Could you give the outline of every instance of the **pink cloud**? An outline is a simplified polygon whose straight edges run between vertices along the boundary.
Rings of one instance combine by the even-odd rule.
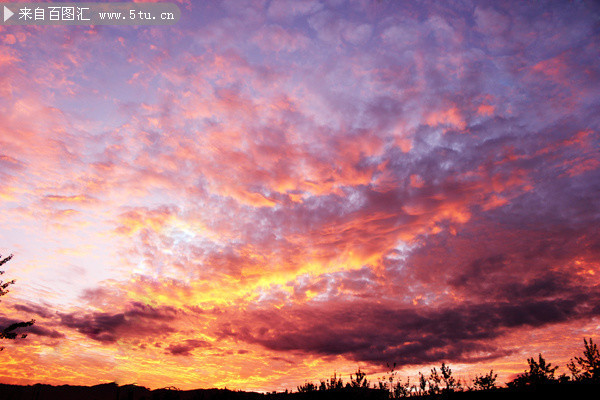
[[[290,32],[286,30],[279,25],[269,25],[261,28],[253,38],[253,42],[257,44],[263,51],[276,52],[284,51],[285,52],[292,52],[304,49],[309,45],[309,39],[305,36],[298,32]]]

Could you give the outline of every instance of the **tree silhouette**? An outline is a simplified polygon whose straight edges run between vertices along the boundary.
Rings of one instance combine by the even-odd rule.
[[[319,388],[318,389],[319,391],[323,391],[327,390],[327,385],[325,380],[320,380]]]
[[[369,386],[369,382],[366,378],[366,373],[362,372],[359,367],[358,369],[355,374],[356,375],[350,375],[351,381],[351,386],[355,388],[368,388]]]
[[[320,380],[320,386],[308,382],[298,388],[298,392],[335,391],[346,394],[356,392],[357,389],[368,391],[371,387],[380,391],[390,399],[396,399],[409,397],[448,398],[455,396],[459,392],[476,390],[481,391],[498,390],[495,394],[501,395],[507,392],[497,384],[498,375],[493,369],[482,375],[476,375],[473,381],[473,387],[469,386],[464,380],[458,379],[454,376],[450,367],[443,362],[440,369],[433,367],[428,376],[418,371],[418,381],[411,385],[410,376],[404,384],[399,376],[395,364],[387,364],[388,370],[385,376],[378,377],[378,382],[372,386],[368,383],[365,373],[358,369],[355,374],[350,375],[350,382],[344,384],[335,372],[329,380]],[[584,348],[583,355],[574,357],[567,366],[573,375],[571,380],[565,373],[555,377],[558,366],[554,366],[545,360],[540,352],[537,358],[532,357],[527,359],[528,369],[506,384],[510,388],[532,393],[531,389],[540,393],[562,393],[568,390],[573,394],[573,398],[584,398],[578,394],[588,390],[600,382],[600,350],[593,340],[584,338]],[[552,383],[551,387],[535,387]],[[479,398],[477,394],[474,398]]]
[[[311,382],[305,382],[305,384],[301,386],[297,386],[298,393],[299,392],[310,392],[315,391],[317,390],[317,386]]]
[[[449,366],[442,362],[441,368],[441,372],[442,376],[445,386],[445,391],[450,391],[461,390],[461,382],[457,380],[453,375],[452,377],[452,371]]]
[[[378,385],[378,389],[383,390],[387,390],[389,393],[389,397],[395,399],[409,396],[411,391],[410,388],[410,376],[408,379],[406,384],[403,384],[401,379],[398,376],[398,372],[395,370],[397,365],[398,364],[394,363],[390,366],[389,362],[387,366],[389,370],[386,373],[387,376],[384,378],[379,377]]]
[[[490,370],[489,374],[482,375],[478,376],[477,375],[473,381],[476,390],[488,390],[496,388],[496,380],[498,375],[493,373],[493,370]]]
[[[552,363],[547,363],[540,353],[538,356],[538,362],[533,358],[528,358],[529,370],[520,375],[512,381],[506,384],[510,387],[514,387],[533,386],[547,383],[558,382],[554,375],[554,374],[558,366],[552,367]]]
[[[337,378],[337,372],[336,374],[335,370],[333,375],[327,383],[327,389],[330,390],[342,389],[344,387],[343,382],[341,377]]]
[[[435,367],[431,369],[430,375],[427,381],[428,385],[428,388],[427,393],[430,394],[436,394],[440,392],[440,384],[442,380],[442,378]],[[424,387],[423,390],[425,390]]]
[[[600,382],[600,353],[596,344],[594,343],[591,337],[588,342],[584,337],[584,348],[583,357],[576,357],[570,360],[569,364],[567,366],[571,372],[573,380],[583,382]]]
[[[420,395],[424,395],[428,386],[428,384],[427,380],[424,375],[420,372],[419,373],[419,387],[420,391],[417,393]]]
[[[0,328],[0,339],[15,339],[19,336],[18,329],[30,326],[34,324],[36,320],[33,319],[27,322],[17,322],[12,324],[5,328]],[[15,280],[6,281],[0,280],[0,297],[6,295],[9,291],[7,288],[15,283]],[[12,259],[13,255],[12,254],[3,259],[0,255],[0,267],[6,263]],[[28,334],[21,334],[20,337],[25,338]],[[0,345],[0,351],[4,349],[4,347]],[[4,274],[4,271],[0,271],[0,275]]]

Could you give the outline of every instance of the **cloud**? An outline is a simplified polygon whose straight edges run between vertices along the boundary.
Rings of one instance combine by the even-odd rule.
[[[440,307],[422,307],[418,309],[395,307],[391,304],[364,302],[332,302],[272,310],[260,310],[243,313],[243,320],[236,319],[221,324],[220,333],[223,337],[230,337],[281,352],[298,351],[326,356],[341,355],[355,361],[381,363],[397,362],[400,366],[445,361],[472,363],[507,355],[511,349],[499,347],[491,341],[511,329],[537,328],[549,324],[597,316],[599,300],[597,296],[582,293],[578,295],[550,300],[534,300],[493,302]]]
[[[175,330],[170,324],[175,318],[178,311],[170,307],[163,307],[157,308],[137,302],[127,304],[124,311],[115,313],[94,311],[90,312],[74,312],[66,314],[59,314],[61,326],[73,329],[96,341],[107,343],[113,343],[122,338],[149,337],[160,337]]]
[[[44,200],[49,202],[70,203],[86,203],[96,200],[85,195],[73,195],[69,196],[55,195],[45,195]]]
[[[278,19],[285,18],[291,18],[313,13],[323,8],[321,2],[313,0],[302,0],[298,1],[288,0],[284,0],[279,2],[272,2],[269,6],[267,13],[269,17]]]
[[[36,323],[31,327],[28,330],[30,333],[41,336],[47,337],[53,339],[62,339],[66,337],[66,335],[65,334],[53,329],[49,329],[42,326]]]
[[[44,306],[33,304],[15,304],[11,307],[17,310],[29,314],[35,314],[43,318],[51,318],[54,316],[54,312],[50,306]]]
[[[125,319],[124,314],[120,313],[116,314],[104,313],[94,313],[90,315],[79,316],[71,314],[65,315],[61,315],[61,324],[68,328],[72,328],[95,340],[102,342],[115,342],[117,338],[115,331],[125,324]]]
[[[190,356],[192,351],[196,349],[210,346],[210,344],[202,340],[188,339],[180,343],[172,343],[165,349],[167,353],[177,356]]]
[[[263,51],[271,51],[276,52],[280,51],[291,52],[303,49],[310,43],[307,37],[298,32],[290,32],[278,25],[268,25],[260,29],[254,37],[253,40]]]

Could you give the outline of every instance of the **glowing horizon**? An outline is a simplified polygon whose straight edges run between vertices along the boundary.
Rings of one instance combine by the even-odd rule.
[[[153,389],[172,385],[185,389],[216,387],[259,391],[282,390],[341,373],[345,381],[359,366],[375,382],[395,361],[405,376],[447,362],[464,379],[494,369],[503,382],[525,369],[527,358],[540,353],[566,373],[565,362],[582,350],[582,337],[594,337],[600,326],[600,197],[598,20],[600,8],[592,3],[457,2],[452,6],[416,1],[247,0],[210,2],[180,1],[181,21],[169,27],[0,27],[0,255],[14,254],[3,277],[18,280],[0,304],[0,327],[10,321],[36,319],[27,339],[5,342],[0,383],[92,385],[105,382],[136,383]]]

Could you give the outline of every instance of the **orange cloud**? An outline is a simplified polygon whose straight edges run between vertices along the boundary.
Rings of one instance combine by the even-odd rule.
[[[466,127],[466,122],[462,116],[460,110],[455,106],[445,110],[437,112],[433,112],[429,113],[425,120],[427,124],[431,126],[442,125],[452,125],[463,131]]]

